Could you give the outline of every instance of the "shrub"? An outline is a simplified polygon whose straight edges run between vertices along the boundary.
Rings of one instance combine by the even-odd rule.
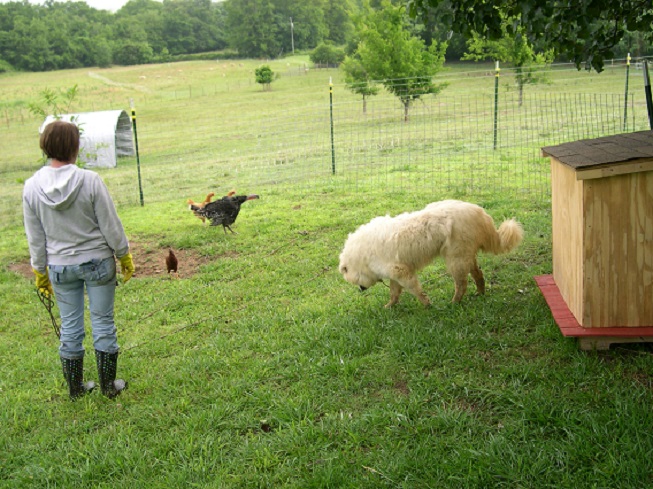
[[[309,56],[309,58],[314,64],[318,65],[337,66],[344,60],[345,54],[344,49],[335,46],[329,43],[321,43],[313,50]]]
[[[274,73],[271,68],[267,65],[263,65],[258,68],[255,71],[256,82],[263,85],[265,90],[271,90],[271,84],[274,79]]]
[[[0,59],[0,73],[12,72],[14,69],[11,64],[6,61],[2,59]]]
[[[113,61],[117,64],[126,66],[129,65],[145,64],[151,62],[153,55],[153,50],[147,42],[135,42],[127,40],[115,48],[113,54]]]

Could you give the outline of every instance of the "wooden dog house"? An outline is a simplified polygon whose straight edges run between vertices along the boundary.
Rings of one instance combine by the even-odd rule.
[[[541,153],[551,159],[553,274],[536,279],[564,335],[581,337],[581,348],[596,348],[619,342],[653,341],[653,130],[572,142],[543,148]]]

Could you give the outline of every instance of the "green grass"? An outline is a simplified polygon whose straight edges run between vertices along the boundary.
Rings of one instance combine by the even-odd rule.
[[[0,203],[5,212],[0,235],[0,356],[3,360],[0,378],[0,487],[268,488],[641,488],[653,484],[653,381],[653,360],[647,345],[618,346],[606,352],[581,352],[574,341],[562,337],[532,277],[551,272],[550,202],[540,196],[474,193],[472,184],[419,192],[398,184],[419,174],[416,164],[389,161],[386,179],[394,188],[391,192],[374,176],[353,188],[344,184],[346,176],[286,186],[258,179],[240,191],[257,191],[262,199],[245,203],[232,235],[201,224],[185,207],[185,198],[201,198],[209,190],[225,191],[239,175],[228,175],[204,161],[161,162],[152,157],[145,169],[145,207],[138,205],[133,160],[100,172],[115,198],[129,239],[146,245],[163,262],[168,246],[200,253],[206,261],[192,278],[180,280],[138,276],[117,290],[116,317],[122,349],[118,373],[129,381],[130,388],[114,402],[94,393],[75,403],[69,402],[60,370],[56,339],[30,280],[10,270],[10,264],[29,259],[19,209],[22,184],[36,167],[4,171]],[[390,291],[381,284],[362,294],[338,275],[338,255],[348,233],[374,216],[419,208],[428,202],[454,196],[482,204],[497,221],[514,216],[525,226],[525,242],[513,253],[500,257],[481,255],[480,262],[488,283],[486,296],[475,296],[473,284],[461,304],[450,304],[454,284],[439,260],[419,275],[434,305],[426,310],[409,294],[393,309],[383,309]],[[237,110],[255,119],[257,87],[234,94],[224,117]],[[299,92],[307,79],[295,77],[273,87],[271,104],[284,102],[284,90]],[[142,67],[109,69],[106,76],[127,83]],[[92,353],[84,366],[88,379],[97,379]],[[170,83],[153,93],[171,93],[184,87]],[[161,155],[176,149],[174,138],[161,146]],[[38,76],[25,74],[16,85],[24,87]],[[63,86],[80,74],[62,72]],[[503,162],[509,170],[518,156],[508,155]],[[142,102],[144,114],[156,110]],[[255,144],[245,136],[241,147]]]

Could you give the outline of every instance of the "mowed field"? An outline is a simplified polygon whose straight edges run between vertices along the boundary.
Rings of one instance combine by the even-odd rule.
[[[362,124],[362,101],[345,89],[338,70],[312,70],[306,55],[268,62],[280,76],[266,92],[254,82],[253,72],[262,60],[185,63],[0,76],[0,355],[3,359],[0,380],[0,487],[92,487],[329,488],[648,487],[653,475],[653,361],[648,344],[616,345],[607,352],[580,352],[575,341],[561,335],[532,277],[551,272],[551,211],[545,186],[547,161],[524,166],[516,143],[507,144],[500,165],[484,165],[472,136],[488,130],[477,115],[495,95],[492,66],[453,65],[443,74],[454,112],[433,112],[431,102],[417,105],[409,126],[396,117],[398,105],[387,93],[369,106],[375,124]],[[116,319],[121,347],[119,373],[131,386],[116,402],[95,393],[73,404],[67,398],[50,318],[34,292],[22,222],[21,195],[23,183],[41,165],[37,130],[42,121],[26,109],[44,89],[64,90],[79,85],[73,112],[136,108],[140,156],[121,159],[116,168],[98,169],[114,198],[134,252],[137,275],[117,290]],[[488,284],[485,296],[477,296],[472,282],[462,304],[450,304],[454,284],[439,260],[419,274],[433,305],[426,309],[407,293],[393,309],[384,309],[390,290],[381,283],[362,294],[338,274],[338,256],[348,234],[375,216],[412,210],[445,198],[461,198],[482,205],[497,223],[513,216],[524,225],[525,242],[511,255],[479,257]],[[622,65],[594,75],[566,67],[554,69],[550,84],[528,88],[527,95],[574,94],[584,97],[624,96],[625,73]],[[201,223],[187,208],[186,199],[200,200],[210,191],[222,196],[232,189],[262,197],[244,204],[232,234]],[[427,145],[452,146],[460,167],[437,161],[426,168],[414,153]],[[435,113],[450,128],[449,139],[435,142],[424,121]],[[635,101],[630,128],[641,129],[641,74],[630,79]],[[332,172],[329,107],[329,78],[333,83],[336,171]],[[164,261],[170,247],[180,258],[180,280],[167,276]],[[362,164],[347,166],[348,159],[366,158],[369,151],[384,171],[377,175]],[[89,330],[85,377],[97,380]],[[535,125],[536,119],[515,118],[505,135]],[[502,70],[501,98],[514,97],[505,85],[511,71]],[[139,198],[139,167],[145,204]],[[344,141],[363,141],[345,149]],[[513,171],[538,178],[513,177]]]

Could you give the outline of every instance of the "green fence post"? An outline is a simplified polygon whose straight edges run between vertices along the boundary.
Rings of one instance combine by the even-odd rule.
[[[626,74],[625,89],[624,110],[624,114],[623,131],[626,132],[627,128],[627,118],[628,98],[629,76],[630,63],[631,59],[630,53],[628,53],[626,60]]]
[[[330,105],[330,123],[331,145],[332,167],[332,174],[336,174],[335,159],[334,137],[333,118],[333,86],[332,79],[331,76],[329,81]]]
[[[141,206],[144,206],[143,192],[142,188],[140,166],[139,150],[137,132],[136,117],[136,113],[135,108],[133,103],[133,99],[130,99],[131,111],[132,124],[133,128],[135,142],[136,156],[137,161],[138,183],[139,187],[140,203]]]
[[[495,100],[494,109],[494,123],[493,140],[494,142],[493,147],[495,151],[497,147],[497,136],[498,126],[497,128],[498,120],[498,102],[499,80],[499,76],[500,70],[499,66],[499,62],[497,59],[495,70],[495,95],[494,102]]]
[[[648,61],[644,59],[643,64],[644,85],[649,123],[649,128],[653,130],[653,98],[652,94],[648,68]]]

